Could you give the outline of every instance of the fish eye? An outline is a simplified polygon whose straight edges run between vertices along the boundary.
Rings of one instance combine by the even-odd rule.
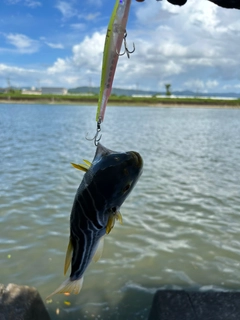
[[[129,189],[131,185],[130,183],[126,185],[123,189],[123,191],[124,193],[129,190]]]

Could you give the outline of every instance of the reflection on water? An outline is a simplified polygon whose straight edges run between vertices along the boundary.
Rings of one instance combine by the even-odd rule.
[[[96,264],[92,263],[85,274],[83,289],[79,295],[69,297],[58,294],[47,307],[53,319],[146,319],[154,292],[159,288],[183,288],[205,290],[209,288],[232,290],[240,290],[240,199],[239,194],[240,156],[240,110],[228,109],[190,109],[139,107],[109,107],[102,127],[103,131],[102,143],[108,148],[121,151],[137,150],[144,158],[144,173],[135,188],[122,207],[123,225],[117,224],[105,240],[103,258]],[[82,158],[92,160],[95,150],[94,144],[85,139],[86,133],[90,136],[95,134],[95,107],[28,105],[2,105],[0,109],[1,190],[0,195],[0,261],[1,265],[0,282],[6,284],[10,282],[35,286],[44,298],[64,280],[63,267],[69,234],[69,216],[74,196],[83,174],[71,167],[70,162],[81,162]]]

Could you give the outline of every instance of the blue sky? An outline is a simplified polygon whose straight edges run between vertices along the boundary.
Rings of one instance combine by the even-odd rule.
[[[114,82],[114,87],[164,91],[164,83],[170,83],[173,90],[189,90],[205,92],[240,92],[240,27],[239,10],[221,8],[206,0],[190,0],[182,7],[174,6],[166,1],[145,0],[142,4],[132,0],[127,29],[128,35],[127,39],[130,49],[134,41],[136,49],[129,60],[126,56],[120,56]],[[69,88],[87,85],[99,86],[101,74],[101,63],[106,30],[115,0],[70,0],[66,1],[50,0],[1,0],[0,9],[0,87],[6,87],[9,79],[12,86],[59,86]]]

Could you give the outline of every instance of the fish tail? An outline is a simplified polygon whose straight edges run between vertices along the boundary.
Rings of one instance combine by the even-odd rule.
[[[71,281],[70,278],[69,278],[62,283],[55,291],[48,296],[47,295],[46,301],[54,295],[58,293],[69,293],[78,294],[80,291],[82,287],[83,281],[83,277],[77,280]]]

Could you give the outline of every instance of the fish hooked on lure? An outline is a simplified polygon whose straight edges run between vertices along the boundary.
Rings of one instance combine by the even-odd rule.
[[[123,221],[119,209],[135,185],[142,172],[143,165],[143,161],[139,153],[132,151],[121,153],[110,150],[98,143],[97,148],[92,164],[84,159],[85,164],[73,165],[77,169],[82,170],[86,172],[76,193],[70,217],[70,237],[65,262],[64,273],[65,275],[71,263],[71,273],[69,278],[60,285],[47,299],[57,293],[79,293],[81,289],[83,281],[83,275],[91,260],[96,261],[100,259],[103,248],[103,241],[105,234],[108,234],[114,226],[115,220]]]

